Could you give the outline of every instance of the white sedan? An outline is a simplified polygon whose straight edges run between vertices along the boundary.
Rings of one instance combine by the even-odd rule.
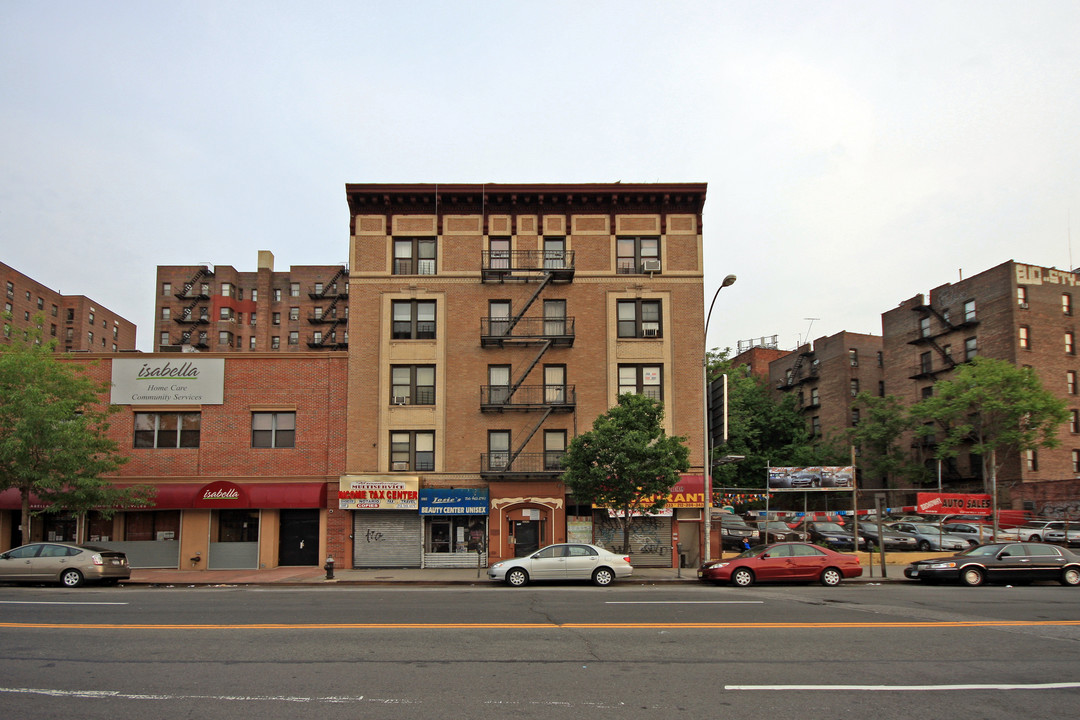
[[[547,546],[529,555],[496,562],[489,567],[487,573],[488,577],[515,587],[521,587],[532,581],[557,580],[591,580],[596,586],[609,586],[615,579],[629,577],[633,571],[629,555],[613,553],[593,545],[578,543],[563,543]]]

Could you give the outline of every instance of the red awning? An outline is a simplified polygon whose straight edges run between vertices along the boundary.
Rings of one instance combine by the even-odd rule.
[[[326,482],[294,482],[290,483],[237,483],[243,490],[239,503],[209,504],[205,501],[197,502],[207,484],[186,483],[157,485],[153,503],[150,509],[186,509],[198,507],[237,507],[263,509],[294,508],[321,508],[326,506],[327,486]],[[17,489],[8,489],[0,493],[0,510],[17,510],[21,508],[21,495]],[[31,494],[31,509],[41,509],[46,507],[37,496]]]

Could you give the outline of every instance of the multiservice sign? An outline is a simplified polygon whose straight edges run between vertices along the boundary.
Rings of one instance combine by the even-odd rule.
[[[340,477],[338,496],[340,509],[347,510],[418,510],[419,478],[415,476],[359,475],[350,475]]]
[[[160,405],[223,404],[224,374],[224,358],[192,358],[192,353],[174,357],[153,356],[148,359],[135,359],[113,358],[112,363],[112,385],[110,403],[118,405],[154,404]]]

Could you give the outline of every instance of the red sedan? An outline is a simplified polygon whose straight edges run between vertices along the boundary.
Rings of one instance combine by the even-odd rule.
[[[863,571],[858,556],[838,552],[808,543],[777,543],[753,547],[731,559],[710,561],[698,569],[698,578],[704,582],[727,583],[745,587],[757,582],[782,581],[818,581],[827,586],[837,586],[844,578],[855,578],[861,576]]]

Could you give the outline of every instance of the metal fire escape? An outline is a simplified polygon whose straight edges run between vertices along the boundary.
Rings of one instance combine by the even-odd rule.
[[[348,284],[347,280],[348,266],[343,264],[330,280],[321,286],[312,287],[308,294],[312,300],[331,300],[327,306],[321,308],[321,313],[309,315],[308,320],[310,324],[324,326],[318,339],[313,335],[307,344],[310,348],[348,349],[347,335],[348,311]],[[342,278],[346,278],[343,289],[338,287],[338,283]]]
[[[569,251],[484,251],[482,257],[481,282],[538,281],[537,287],[521,308],[511,317],[481,317],[481,345],[485,347],[536,346],[537,352],[516,379],[508,385],[482,385],[480,403],[482,412],[526,411],[540,413],[525,435],[508,454],[503,453],[497,458],[482,454],[482,474],[518,477],[552,474],[557,471],[548,467],[545,453],[525,453],[524,449],[552,414],[559,412],[573,412],[576,407],[575,386],[567,384],[553,385],[526,385],[526,380],[552,347],[571,347],[574,342],[574,317],[525,317],[538,298],[553,284],[572,282],[574,276],[573,253]]]

